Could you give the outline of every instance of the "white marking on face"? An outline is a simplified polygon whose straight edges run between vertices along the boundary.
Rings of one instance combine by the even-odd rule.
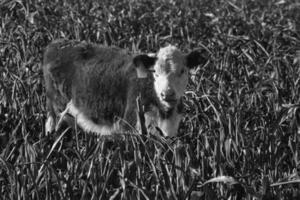
[[[154,71],[155,71],[153,75],[154,79],[154,87],[157,95],[161,103],[168,108],[172,108],[177,105],[178,101],[184,94],[188,81],[188,69],[186,66],[186,58],[184,54],[179,51],[176,47],[172,46],[167,46],[167,47],[160,49],[157,55],[157,60],[154,66]]]

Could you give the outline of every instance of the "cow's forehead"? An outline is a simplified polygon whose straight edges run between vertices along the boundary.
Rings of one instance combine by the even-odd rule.
[[[185,56],[179,49],[174,46],[169,45],[169,46],[162,48],[161,48],[157,54],[157,61],[155,66],[154,67],[157,72],[167,72],[180,70],[181,68],[185,67]]]

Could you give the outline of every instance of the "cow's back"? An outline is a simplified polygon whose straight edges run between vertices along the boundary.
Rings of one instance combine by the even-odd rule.
[[[132,65],[132,56],[125,50],[120,49],[116,47],[110,47],[74,41],[59,40],[50,44],[45,51],[43,68],[45,77],[47,98],[51,101],[56,113],[62,112],[71,99],[76,107],[96,123],[103,124],[110,124],[115,120],[116,116],[122,118],[125,114],[128,103],[128,98],[133,99],[138,94],[134,91],[135,83],[137,80],[135,68]]]

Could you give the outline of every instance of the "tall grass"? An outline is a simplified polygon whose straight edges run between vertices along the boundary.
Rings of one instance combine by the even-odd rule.
[[[300,167],[300,126],[299,100],[300,96],[300,59],[297,54],[300,50],[300,5],[297,0],[243,1],[216,0],[212,1],[204,0],[170,0],[158,1],[144,0],[82,1],[2,0],[0,4],[0,177],[0,199],[208,199],[299,199],[300,195],[299,171]],[[169,43],[175,44],[185,51],[198,48],[206,50],[209,58],[205,66],[200,66],[192,72],[189,87],[184,100],[186,114],[180,128],[180,136],[176,138],[161,138],[155,135],[142,135],[120,136],[113,138],[101,138],[86,134],[79,130],[68,130],[50,135],[44,134],[45,109],[45,96],[41,68],[42,53],[46,45],[56,38],[83,40],[117,46],[135,51],[152,52]]]

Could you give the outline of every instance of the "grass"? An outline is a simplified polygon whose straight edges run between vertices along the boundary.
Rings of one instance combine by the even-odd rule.
[[[184,1],[176,0],[153,1],[149,0],[126,0],[82,1],[2,0],[0,4],[0,169],[0,199],[207,199],[299,199],[300,195],[300,134],[300,115],[299,111],[300,79],[300,3],[296,0],[243,1],[227,0],[188,0]],[[144,136],[138,135],[103,138],[88,135],[81,131],[68,130],[50,135],[44,134],[45,110],[45,97],[41,67],[43,50],[53,39],[64,38],[89,41],[122,47],[135,51],[152,52],[169,43],[175,44],[185,51],[198,48],[207,50],[210,58],[204,66],[199,66],[192,74],[188,90],[184,99],[186,114],[180,128],[180,136],[176,138],[161,138],[154,135]]]

